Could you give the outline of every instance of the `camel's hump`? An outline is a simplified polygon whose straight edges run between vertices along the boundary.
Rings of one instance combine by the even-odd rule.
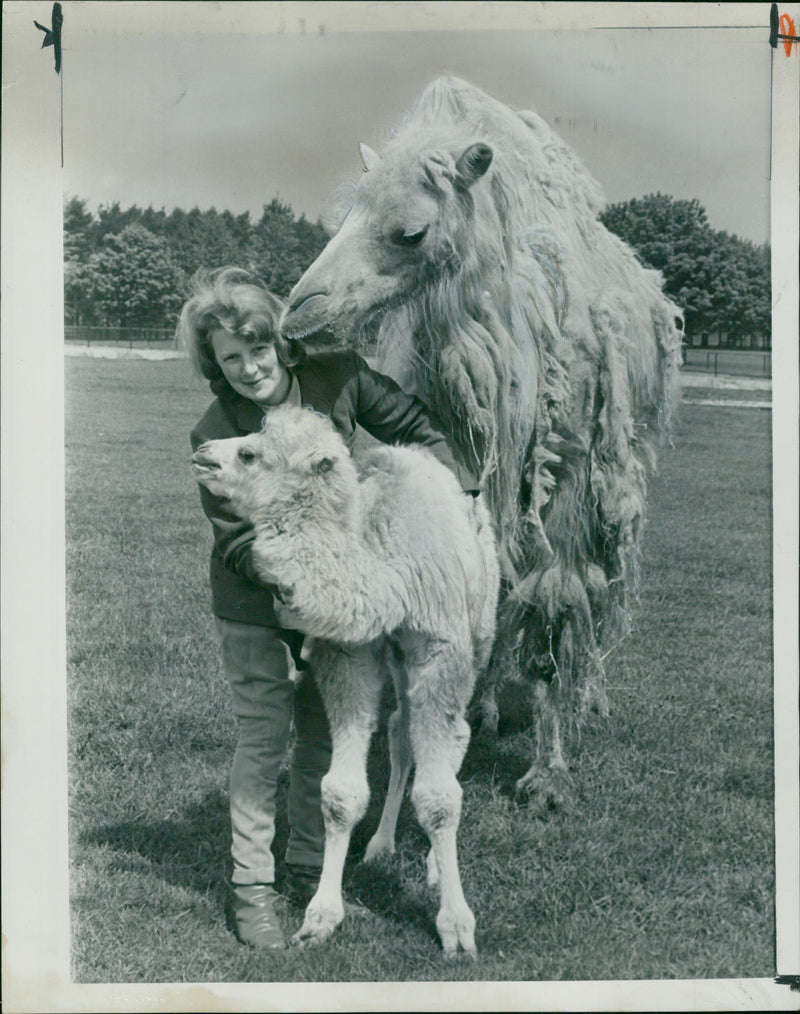
[[[422,503],[431,500],[441,501],[442,496],[461,495],[461,487],[455,475],[428,449],[422,446],[382,445],[354,453],[354,459],[362,488],[373,487],[373,495],[380,495],[381,500]]]
[[[359,478],[363,480],[374,476],[403,477],[418,475],[430,475],[434,480],[441,476],[452,476],[450,470],[436,458],[432,451],[421,445],[381,445],[354,452],[353,459],[358,470]]]

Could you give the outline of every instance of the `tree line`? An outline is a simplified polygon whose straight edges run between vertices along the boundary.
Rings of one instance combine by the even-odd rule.
[[[303,272],[325,246],[329,237],[321,223],[295,216],[289,204],[276,197],[263,207],[261,215],[254,221],[248,212],[237,215],[227,212],[174,209],[170,212],[132,206],[123,210],[117,202],[99,208],[95,215],[83,199],[73,196],[66,201],[64,213],[65,323],[125,327],[174,328],[179,310],[188,295],[188,281],[197,269],[233,265],[246,268],[278,295],[286,297]]]
[[[278,295],[285,298],[303,272],[322,250],[329,237],[321,222],[296,217],[290,205],[275,196],[256,220],[247,212],[235,215],[228,211],[175,209],[170,212],[132,206],[123,210],[117,201],[92,213],[86,201],[74,195],[66,201],[64,215],[65,315],[67,324],[172,328],[187,294],[189,277],[201,266],[210,268],[231,264],[246,268]],[[687,339],[696,346],[706,347],[712,334],[720,344],[769,346],[771,320],[770,245],[757,245],[738,236],[712,229],[698,200],[681,200],[659,193],[611,205],[600,215],[604,225],[632,246],[643,264],[658,269],[664,276],[665,290],[684,311]]]

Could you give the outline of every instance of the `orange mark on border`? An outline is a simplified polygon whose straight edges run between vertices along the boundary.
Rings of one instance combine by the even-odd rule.
[[[779,30],[781,35],[785,35],[792,36],[796,35],[796,31],[795,24],[790,15],[785,13],[780,16],[779,23]],[[783,46],[786,57],[791,57],[793,42],[788,40],[783,40]]]

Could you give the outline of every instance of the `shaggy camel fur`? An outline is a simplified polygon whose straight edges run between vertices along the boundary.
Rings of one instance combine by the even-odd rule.
[[[266,580],[277,584],[287,609],[286,621],[312,637],[311,659],[330,722],[333,747],[331,769],[321,782],[326,845],[320,884],[294,942],[304,944],[326,940],[344,916],[340,879],[353,826],[363,817],[368,803],[367,752],[377,722],[381,689],[388,669],[394,681],[398,705],[389,722],[391,772],[389,789],[380,824],[367,849],[367,860],[393,851],[398,812],[412,763],[417,765],[411,797],[419,820],[429,837],[428,880],[439,885],[441,906],[435,923],[446,955],[462,950],[474,957],[474,918],[462,892],[455,844],[462,795],[457,776],[471,733],[464,716],[477,672],[487,665],[494,636],[499,574],[491,522],[483,503],[464,494],[454,476],[424,448],[376,446],[354,462],[331,422],[308,409],[283,407],[268,413],[261,433],[203,444],[193,457],[195,477],[217,495],[229,497],[235,510],[255,526],[254,560]]]
[[[561,139],[534,112],[515,112],[463,81],[445,78],[434,81],[379,155],[362,144],[363,169],[338,232],[293,289],[282,325],[287,338],[378,341],[380,368],[419,395],[444,422],[470,466],[480,475],[497,531],[503,584],[496,648],[483,698],[484,727],[497,730],[496,687],[503,681],[528,680],[537,717],[537,756],[516,787],[536,809],[569,797],[569,779],[561,745],[563,718],[580,721],[589,707],[607,714],[603,655],[628,628],[630,596],[637,594],[648,468],[653,466],[655,445],[667,436],[678,389],[681,313],[663,294],[660,275],[641,266],[632,250],[600,224],[601,190]]]

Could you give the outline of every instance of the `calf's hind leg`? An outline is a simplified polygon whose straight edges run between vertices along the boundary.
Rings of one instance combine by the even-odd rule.
[[[343,870],[353,827],[365,814],[369,797],[366,767],[370,740],[377,723],[382,676],[375,647],[370,645],[346,650],[327,645],[315,648],[313,663],[329,721],[332,743],[331,765],[321,784],[325,840],[323,866],[317,891],[307,906],[302,926],[292,939],[292,943],[303,945],[321,943],[329,937],[343,920],[344,908],[341,889]]]
[[[410,731],[416,771],[411,798],[420,823],[430,838],[432,855],[428,861],[429,880],[437,879],[441,901],[435,924],[446,956],[455,957],[460,949],[474,959],[477,955],[474,938],[475,918],[464,897],[458,866],[456,841],[461,809],[462,791],[456,777],[468,745],[470,735],[469,726],[464,717],[465,701],[458,701],[459,694],[448,693],[446,678],[439,687],[419,684],[411,691]],[[433,684],[440,681],[429,671],[419,674],[418,678],[427,682],[433,675]],[[469,694],[468,676],[461,682]],[[439,662],[445,662],[440,654]]]

